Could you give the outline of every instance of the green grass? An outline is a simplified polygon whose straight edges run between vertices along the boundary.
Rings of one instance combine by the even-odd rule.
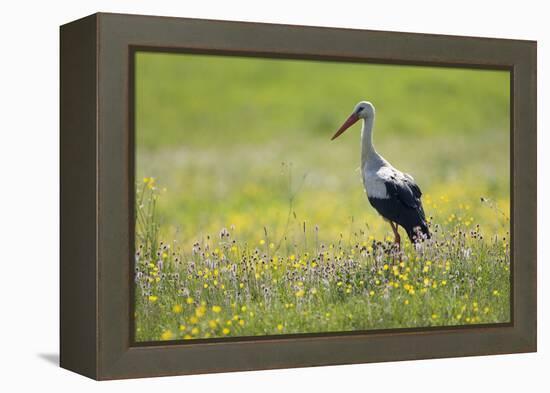
[[[303,135],[307,137],[325,139],[332,134],[357,102],[364,99],[372,101],[377,108],[377,139],[394,139],[403,135],[428,136],[443,134],[470,135],[489,130],[500,130],[508,128],[509,88],[509,72],[443,68],[335,63],[305,61],[234,58],[207,56],[141,53],[137,55],[137,122],[139,129],[136,142],[140,148],[155,149],[174,145],[207,147],[229,144],[256,144],[271,140],[275,137]]]
[[[137,301],[138,340],[167,339],[169,330],[174,338],[224,336],[221,325],[209,330],[208,321],[216,318],[225,323],[236,314],[246,322],[231,325],[229,336],[509,321],[509,281],[507,239],[509,228],[509,73],[498,71],[233,58],[208,56],[139,53],[136,64],[136,161],[137,189],[155,193],[154,217],[149,216],[151,194],[139,194],[137,246],[144,247],[140,260],[140,279],[152,281],[150,286],[138,286]],[[378,151],[398,168],[412,174],[422,188],[425,209],[433,225],[440,226],[439,239],[452,245],[418,254],[407,248],[404,269],[409,268],[409,284],[417,290],[408,299],[401,280],[395,289],[382,265],[395,266],[392,254],[377,262],[371,253],[350,254],[357,244],[378,250],[372,239],[386,244],[391,229],[368,204],[359,175],[359,125],[332,143],[330,138],[358,100],[369,99],[377,108],[374,138]],[[319,256],[320,243],[325,245],[336,267],[327,284],[320,285],[311,261]],[[257,289],[292,272],[302,278],[270,283],[271,302],[263,301]],[[239,252],[228,252],[217,233],[227,227]],[[259,280],[251,277],[259,262],[251,259],[257,248],[268,266]],[[197,274],[215,260],[220,277],[214,290],[212,277]],[[431,261],[430,278],[439,284],[423,293],[423,267]],[[337,261],[336,250],[354,261],[352,278]],[[193,243],[224,253],[202,256],[191,253]],[[158,268],[156,255],[160,241],[171,247]],[[244,288],[234,288],[237,279],[227,269],[235,263]],[[288,259],[293,255],[307,264],[296,270]],[[270,260],[275,254],[282,264],[275,273]],[[198,323],[190,325],[190,318],[205,307]],[[459,230],[467,234],[466,244],[456,243]],[[304,285],[304,297],[295,298],[299,281]],[[484,240],[470,238],[471,230],[482,232]],[[450,271],[437,266],[450,260]],[[254,318],[238,311],[243,305]],[[182,312],[174,313],[171,308],[181,304]],[[243,289],[248,296],[243,299],[236,289]],[[212,306],[222,307],[219,313],[212,312]],[[189,260],[196,268],[189,274]],[[193,326],[201,332],[192,335]],[[460,256],[468,249],[469,257]]]

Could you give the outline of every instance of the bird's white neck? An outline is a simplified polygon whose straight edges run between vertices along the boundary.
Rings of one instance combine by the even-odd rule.
[[[361,157],[362,169],[364,170],[366,166],[379,166],[383,165],[386,161],[378,154],[373,144],[372,136],[374,123],[374,117],[369,117],[364,119],[363,118],[363,122],[361,134]]]

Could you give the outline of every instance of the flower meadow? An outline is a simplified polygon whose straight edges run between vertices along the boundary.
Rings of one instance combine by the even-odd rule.
[[[488,324],[510,321],[510,220],[510,75],[508,71],[204,55],[138,52],[135,61],[135,301],[135,337],[136,341],[184,340],[425,327]],[[359,100],[369,100],[377,107],[373,139],[377,150],[397,168],[413,175],[424,193],[422,199],[434,238],[412,247],[401,229],[402,250],[395,248],[391,228],[368,203],[360,175],[360,125],[356,125],[336,141],[329,140]]]
[[[135,294],[135,341],[183,340],[307,333],[363,331],[367,330],[502,323],[510,321],[510,246],[507,232],[486,233],[472,215],[470,206],[459,203],[442,217],[430,218],[432,238],[414,246],[405,240],[400,250],[394,243],[392,237],[378,237],[366,226],[350,225],[348,231],[329,241],[321,235],[324,228],[294,219],[296,214],[290,214],[286,232],[279,236],[272,235],[269,228],[259,228],[257,238],[240,237],[240,228],[230,223],[215,233],[204,234],[186,244],[163,237],[162,226],[156,212],[157,204],[163,193],[154,178],[146,177],[136,185]],[[481,198],[478,204],[503,220],[509,219],[487,199]],[[438,211],[431,196],[423,199],[429,210]]]

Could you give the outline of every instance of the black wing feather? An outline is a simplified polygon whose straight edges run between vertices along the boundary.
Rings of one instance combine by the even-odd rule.
[[[424,222],[425,220],[425,214],[421,200],[422,193],[420,187],[412,180],[408,178],[405,178],[405,183],[410,188],[414,195],[417,201],[417,207],[416,207],[419,211]]]
[[[405,183],[409,186],[413,193],[417,198],[421,198],[422,194],[421,190],[417,184],[415,182],[408,178],[405,178]]]
[[[386,189],[389,199],[384,199],[368,198],[375,209],[384,217],[402,226],[406,231],[411,241],[414,242],[416,235],[415,231],[417,227],[426,237],[430,237],[429,229],[426,222],[424,210],[421,201],[422,192],[416,183],[408,178],[406,178],[399,182],[393,177],[385,182]]]
[[[408,183],[404,182],[398,183],[394,181],[386,181],[385,183],[388,194],[397,198],[408,207],[415,209],[420,205],[420,199],[415,194],[412,187],[410,187]],[[415,188],[419,190],[418,186]]]

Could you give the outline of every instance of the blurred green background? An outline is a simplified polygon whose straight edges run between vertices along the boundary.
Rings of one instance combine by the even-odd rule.
[[[334,142],[330,138],[359,100],[370,100],[376,107],[374,141],[378,151],[397,168],[413,175],[424,192],[425,211],[434,221],[448,227],[461,222],[495,233],[508,231],[509,201],[509,73],[504,71],[268,59],[140,52],[136,56],[136,173],[138,181],[146,177],[154,177],[156,186],[162,191],[158,204],[163,236],[168,240],[177,239],[185,245],[208,234],[215,235],[223,227],[235,226],[237,237],[252,242],[264,237],[264,226],[275,241],[285,235],[290,238],[301,237],[305,221],[307,235],[318,224],[320,238],[331,242],[361,227],[376,236],[390,235],[391,230],[369,205],[360,179],[360,123]],[[491,203],[480,203],[480,197],[489,198]]]

